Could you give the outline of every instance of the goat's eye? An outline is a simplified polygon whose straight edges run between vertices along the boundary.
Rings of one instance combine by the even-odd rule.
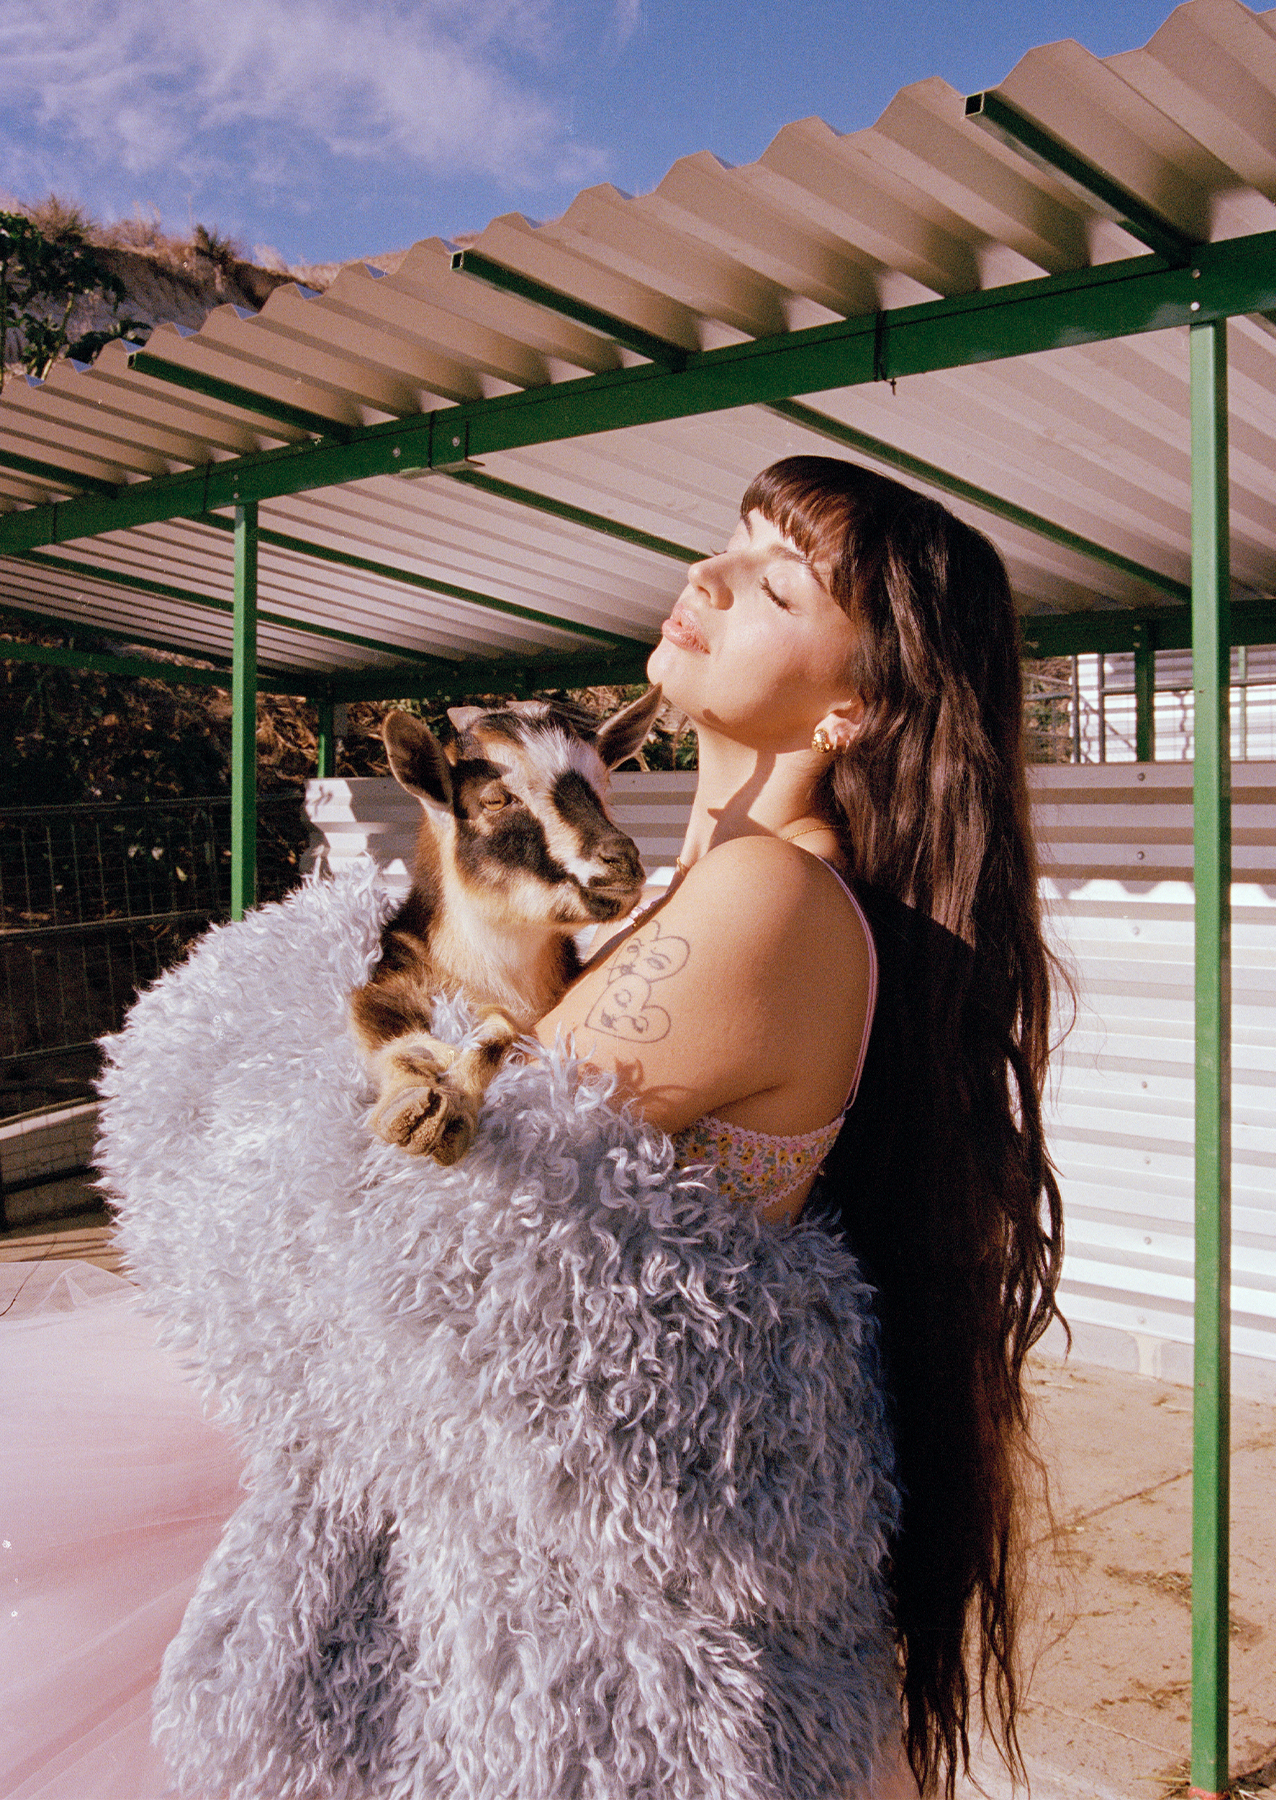
[[[512,803],[513,797],[502,787],[498,784],[494,784],[482,791],[479,797],[481,805],[485,810],[493,812],[500,810]]]

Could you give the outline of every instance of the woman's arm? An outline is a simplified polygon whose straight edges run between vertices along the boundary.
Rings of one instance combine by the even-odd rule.
[[[866,1021],[870,955],[863,926],[832,874],[815,858],[770,836],[730,840],[700,859],[663,907],[584,974],[536,1029],[543,1043],[570,1031],[580,1057],[619,1076],[623,1090],[653,1123],[673,1131],[710,1112],[752,1129],[790,1133],[812,1130],[837,1116],[853,1078]]]

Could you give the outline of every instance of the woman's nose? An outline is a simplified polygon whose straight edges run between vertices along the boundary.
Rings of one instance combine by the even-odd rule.
[[[688,571],[688,585],[692,587],[712,605],[719,607],[729,606],[731,602],[731,591],[729,581],[729,560],[726,553],[717,553],[691,565]]]

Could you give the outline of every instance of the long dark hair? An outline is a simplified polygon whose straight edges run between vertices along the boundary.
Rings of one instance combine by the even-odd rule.
[[[1025,1469],[1032,1460],[1023,1362],[1052,1319],[1063,1248],[1060,1194],[1045,1148],[1040,1107],[1049,1046],[1051,959],[1043,941],[1024,764],[1018,626],[1005,570],[993,545],[934,501],[855,465],[823,457],[790,457],[761,473],[743,497],[742,515],[756,508],[808,556],[840,606],[861,628],[846,676],[865,708],[854,746],[834,759],[819,796],[866,902],[882,969],[881,996],[859,1095],[830,1162],[825,1187],[876,1289],[904,1509],[891,1560],[907,1754],[922,1791],[941,1785],[949,1796],[968,1761],[972,1689],[1011,1769],[1022,1769],[1017,1740],[1017,1562]]]

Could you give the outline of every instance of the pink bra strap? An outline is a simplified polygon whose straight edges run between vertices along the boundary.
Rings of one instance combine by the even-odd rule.
[[[823,858],[818,858],[833,875],[849,901],[863,928],[868,948],[869,973],[865,1025],[856,1065],[842,1115],[849,1111],[854,1102],[863,1073],[877,1003],[879,979],[879,962],[873,935],[864,911],[854,892],[832,863]]]

